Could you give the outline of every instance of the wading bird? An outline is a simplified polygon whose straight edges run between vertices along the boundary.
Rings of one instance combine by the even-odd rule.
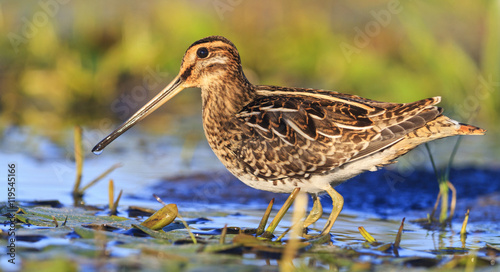
[[[251,84],[244,75],[238,51],[232,42],[222,36],[211,36],[195,42],[188,48],[183,58],[179,74],[163,90],[118,128],[94,147],[93,152],[98,154],[111,142],[131,127],[184,89],[196,87],[201,89],[203,126],[209,145],[220,160],[231,173],[247,185],[257,189],[280,193],[290,193],[297,187],[312,195],[314,203],[312,210],[304,223],[305,228],[322,216],[322,208],[317,194],[325,192],[331,196],[333,208],[321,235],[329,233],[343,206],[343,197],[332,188],[367,170],[374,171],[379,167],[392,163],[395,159],[421,144],[432,140],[455,135],[482,135],[486,130],[457,122],[441,114],[443,110],[436,106],[440,101],[440,96],[405,104],[375,101],[353,95],[324,90],[256,85]]]

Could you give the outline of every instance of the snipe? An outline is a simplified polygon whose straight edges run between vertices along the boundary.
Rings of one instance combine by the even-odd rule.
[[[440,96],[403,104],[374,101],[357,96],[324,90],[255,85],[249,82],[243,72],[238,51],[231,41],[221,36],[211,36],[195,42],[186,50],[179,73],[169,85],[118,128],[94,147],[93,152],[100,152],[116,138],[185,88],[196,87],[201,88],[203,125],[208,142],[214,152],[229,171],[247,185],[257,189],[290,194],[296,186],[311,194],[314,201],[313,209],[305,222],[306,227],[322,217],[322,208],[317,195],[325,191],[332,197],[333,209],[321,234],[328,234],[343,206],[343,197],[332,188],[367,170],[373,171],[382,166],[389,164],[418,145],[436,139],[456,135],[482,135],[486,130],[457,122],[441,114],[443,110],[435,105],[440,102]]]

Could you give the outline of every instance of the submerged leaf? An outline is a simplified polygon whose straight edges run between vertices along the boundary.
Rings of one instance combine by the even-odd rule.
[[[132,227],[138,229],[154,238],[160,239],[171,240],[172,238],[172,237],[163,231],[156,231],[144,226],[140,225],[132,224]]]
[[[240,235],[236,235],[233,239],[233,243],[236,244],[241,244],[248,247],[253,247],[259,245],[265,245],[266,243],[262,240],[258,239],[255,237],[251,235],[243,234],[238,234]]]
[[[79,266],[77,262],[66,257],[63,256],[49,259],[31,259],[33,260],[27,259],[23,260],[23,271],[38,271],[43,272],[48,271],[46,272],[53,271],[79,271]]]

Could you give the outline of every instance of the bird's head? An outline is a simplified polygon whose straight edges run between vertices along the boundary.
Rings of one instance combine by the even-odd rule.
[[[110,143],[138,122],[154,111],[181,91],[186,88],[198,87],[199,88],[210,88],[210,84],[223,84],[229,81],[234,82],[234,79],[242,79],[246,82],[245,78],[242,71],[239,54],[234,44],[227,39],[221,36],[210,36],[197,41],[188,48],[183,58],[179,74],[161,91],[150,101],[139,110],[119,127],[95,146],[92,151],[98,154]]]
[[[216,82],[226,81],[226,77],[240,76],[242,73],[241,63],[239,54],[234,44],[227,39],[221,36],[211,36],[197,41],[188,48],[183,58],[178,78],[181,81],[184,88],[195,87],[203,88],[207,87]]]

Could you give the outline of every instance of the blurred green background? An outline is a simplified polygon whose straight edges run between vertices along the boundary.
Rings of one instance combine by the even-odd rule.
[[[38,1],[0,1],[0,54],[1,130],[14,126],[27,126],[34,133],[49,137],[57,142],[68,135],[64,131],[76,124],[108,133],[158,92],[177,74],[183,54],[192,42],[209,35],[222,35],[232,40],[239,49],[246,74],[253,83],[327,89],[364,96],[372,99],[395,102],[408,102],[438,95],[442,96],[445,113],[463,122],[470,122],[488,129],[490,135],[498,132],[500,97],[500,1],[375,1],[371,0],[345,1],[261,1],[239,0],[191,1],[98,1],[42,0]],[[153,133],[192,133],[202,136],[200,122],[201,107],[199,90],[186,90],[141,124],[141,128]]]

